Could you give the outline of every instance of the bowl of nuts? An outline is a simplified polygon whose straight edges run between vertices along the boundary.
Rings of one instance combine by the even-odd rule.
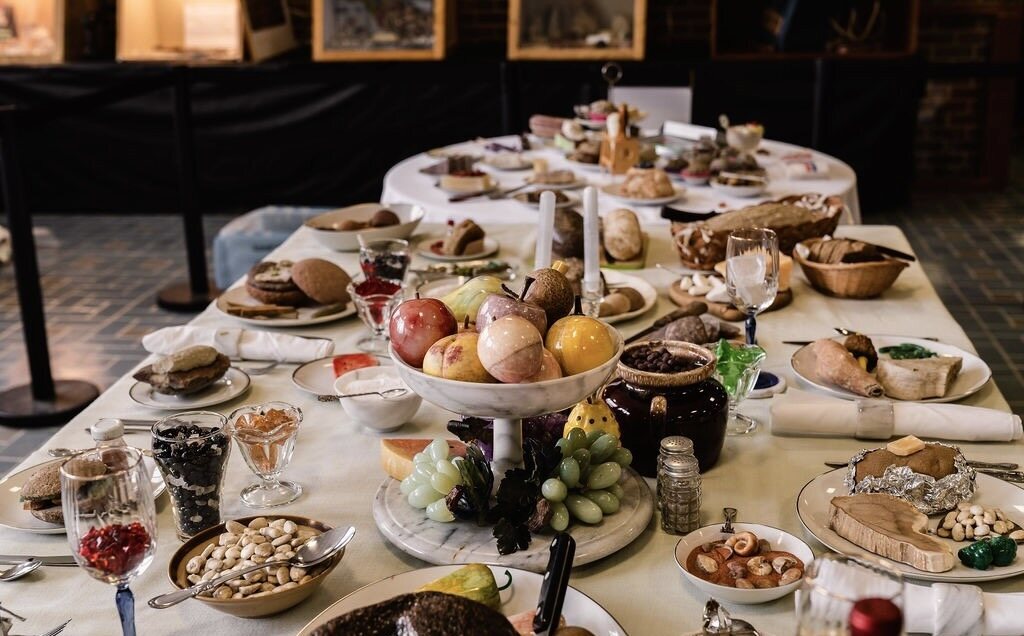
[[[676,562],[688,580],[699,589],[715,598],[738,604],[759,604],[782,598],[795,590],[799,586],[805,568],[813,559],[813,553],[806,543],[788,532],[760,524],[732,523],[733,532],[724,532],[721,524],[705,526],[688,534],[678,542],[675,551]]]
[[[181,589],[257,563],[281,561],[282,565],[253,572],[195,597],[200,601],[220,611],[239,617],[251,618],[272,615],[297,605],[313,593],[344,556],[344,549],[327,562],[308,569],[283,565],[294,553],[296,549],[313,537],[333,528],[321,522],[300,516],[280,515],[271,517],[257,516],[230,520],[201,532],[182,545],[171,558],[168,567],[168,577],[174,586]]]

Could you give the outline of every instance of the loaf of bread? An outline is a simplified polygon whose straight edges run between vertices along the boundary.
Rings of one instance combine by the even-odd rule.
[[[610,257],[617,261],[627,261],[632,260],[640,256],[643,250],[643,240],[640,226],[637,216],[632,210],[621,208],[612,211],[603,218],[603,241],[604,247]]]
[[[855,466],[856,481],[859,482],[867,477],[880,477],[889,466],[906,466],[916,473],[928,475],[937,480],[956,472],[955,458],[961,452],[954,447],[941,444],[928,443],[924,449],[907,456],[899,456],[885,448],[881,448],[868,452]]]

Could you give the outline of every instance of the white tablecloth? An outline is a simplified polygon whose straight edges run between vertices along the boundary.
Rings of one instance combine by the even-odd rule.
[[[861,214],[857,191],[856,175],[850,166],[834,157],[789,144],[765,140],[761,145],[769,154],[757,158],[765,167],[771,179],[767,192],[760,198],[740,198],[721,195],[707,186],[686,186],[686,196],[670,205],[678,209],[696,212],[722,212],[793,194],[811,192],[841,196],[849,209],[851,218],[842,220],[847,223],[861,223]],[[448,219],[470,217],[483,224],[504,223],[532,223],[536,217],[535,209],[511,199],[493,201],[484,197],[451,204],[448,195],[435,186],[438,176],[422,174],[418,171],[440,160],[422,153],[401,161],[390,169],[384,179],[381,201],[387,203],[416,203],[426,209],[426,222],[444,222]],[[797,152],[811,152],[816,162],[828,166],[828,178],[799,180],[787,179],[780,157]],[[613,182],[613,177],[594,170],[582,170],[566,161],[562,152],[551,147],[527,152],[526,157],[541,157],[547,159],[550,169],[570,168],[593,185],[603,185]],[[624,204],[600,192],[599,208],[602,213],[621,207],[633,208],[647,224],[667,224],[660,216],[661,206],[637,206]],[[483,167],[498,179],[502,188],[511,188],[522,184],[529,171],[511,172]],[[485,155],[484,143],[466,142],[449,148],[476,155]],[[504,137],[496,140],[514,147],[519,141],[513,137]]]
[[[171,589],[165,569],[170,556],[178,546],[166,497],[159,504],[159,547],[153,564],[134,584],[140,635],[254,634],[291,635],[332,602],[375,580],[425,565],[388,544],[376,529],[371,514],[371,499],[385,476],[378,459],[380,437],[356,428],[337,404],[322,403],[290,384],[291,365],[283,365],[268,375],[254,377],[250,394],[215,409],[226,414],[243,404],[282,399],[300,406],[306,415],[292,462],[285,475],[306,487],[302,499],[278,511],[310,516],[334,525],[354,524],[359,533],[342,562],[317,593],[303,604],[279,616],[254,620],[233,618],[193,601],[160,612],[146,607],[146,599]],[[844,459],[864,445],[856,440],[772,437],[764,428],[769,401],[749,400],[740,409],[762,421],[762,428],[749,437],[728,438],[720,463],[704,476],[703,520],[707,523],[719,522],[723,506],[736,506],[741,521],[760,522],[803,535],[795,510],[795,498],[802,484],[826,470],[823,461]],[[972,349],[967,337],[943,306],[919,265],[914,263],[882,299],[865,301],[831,299],[812,291],[796,273],[792,306],[759,318],[759,339],[768,351],[768,366],[795,382],[786,365],[795,347],[780,344],[783,339],[808,339],[831,334],[834,326],[844,326],[865,332],[935,336],[947,343]],[[571,583],[611,611],[632,636],[679,634],[697,629],[705,595],[683,580],[672,557],[678,537],[662,532],[657,517],[639,538],[616,555],[574,570]],[[0,584],[0,601],[31,620],[18,626],[18,633],[40,633],[72,617],[67,634],[105,636],[119,633],[113,590],[74,568],[45,567],[16,582]],[[83,428],[101,417],[153,418],[160,414],[134,404],[127,395],[132,380],[125,376],[25,462],[25,467],[46,460],[45,447],[83,447],[90,442]],[[792,596],[762,606],[730,607],[736,615],[751,619],[761,630],[780,635],[791,633],[794,621]],[[68,554],[66,537],[0,529],[0,553]],[[357,271],[356,255],[325,252],[304,229],[299,231],[271,256],[297,259],[314,255],[332,259],[350,271]],[[254,514],[241,505],[236,493],[254,478],[235,450],[226,471],[224,516],[228,518]],[[443,436],[449,415],[425,402],[412,423],[393,435],[408,437]],[[338,352],[350,351],[366,327],[355,318],[296,332],[336,339]],[[898,228],[879,226],[842,227],[842,233],[909,251],[910,246]],[[966,453],[977,460],[1020,461],[1021,444],[963,444]],[[677,262],[665,230],[652,231],[651,262]],[[966,402],[1006,410],[1008,404],[992,383]],[[656,310],[620,327],[628,336],[673,307],[663,292]],[[210,307],[195,320],[196,324],[234,326],[235,322]],[[510,246],[525,226],[496,226],[492,234]],[[663,291],[672,278],[658,269],[640,273]],[[984,584],[986,591],[1020,591],[1020,580]],[[135,434],[129,440],[148,447],[148,436]]]

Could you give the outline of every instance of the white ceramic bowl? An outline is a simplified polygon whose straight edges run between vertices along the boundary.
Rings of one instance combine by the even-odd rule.
[[[395,352],[393,346],[389,344],[389,350],[395,367],[408,386],[434,404],[452,412],[489,418],[515,419],[530,417],[561,410],[575,404],[598,389],[613,373],[624,348],[622,336],[614,327],[607,327],[617,343],[615,353],[609,360],[597,367],[586,372],[542,382],[517,384],[479,383],[451,380],[428,375],[404,362]]]
[[[419,205],[394,203],[396,204],[364,203],[330,211],[316,216],[306,221],[304,225],[323,246],[338,251],[357,251],[360,246],[358,235],[362,235],[365,241],[389,238],[408,239],[413,233],[426,213]],[[380,209],[390,209],[400,218],[400,224],[384,227],[345,231],[329,229],[344,220],[368,221]]]
[[[739,604],[761,604],[781,598],[796,590],[802,579],[784,586],[758,589],[743,589],[720,585],[706,581],[690,573],[685,566],[686,560],[693,549],[703,544],[729,538],[729,534],[721,532],[722,523],[701,527],[680,539],[675,548],[675,559],[684,576],[690,583],[709,595],[719,600]],[[805,570],[813,560],[814,554],[806,543],[792,534],[776,528],[759,524],[741,523],[733,523],[735,533],[748,531],[769,542],[773,550],[789,552],[798,558],[803,562]]]
[[[360,425],[375,432],[390,432],[398,429],[413,417],[422,403],[422,398],[410,389],[406,394],[399,397],[385,398],[374,396],[339,399],[340,403],[345,412]],[[357,369],[343,374],[334,381],[334,389],[336,396],[354,392],[348,388],[356,380],[370,380],[382,377],[400,377],[392,365]]]

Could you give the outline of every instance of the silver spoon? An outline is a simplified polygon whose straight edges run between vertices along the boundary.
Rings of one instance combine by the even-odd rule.
[[[407,393],[409,389],[398,387],[380,392],[366,392],[341,395],[318,395],[318,400],[323,402],[336,401],[341,399],[375,395],[384,398],[402,397]]]
[[[11,581],[26,575],[41,566],[42,562],[34,559],[30,559],[14,566],[0,573],[0,581]]]
[[[294,557],[286,561],[271,561],[230,572],[206,582],[202,582],[187,588],[154,597],[147,602],[149,606],[156,609],[168,608],[208,590],[212,590],[225,583],[247,574],[267,567],[294,566],[308,568],[330,559],[349,543],[356,533],[356,529],[350,526],[348,529],[336,528],[312,538],[305,544],[298,548]]]
[[[55,457],[69,457],[85,452],[95,450],[94,448],[80,449],[74,449],[58,447],[50,449],[47,451],[50,456]],[[145,449],[139,449],[142,454],[146,456],[152,457],[152,451]]]

